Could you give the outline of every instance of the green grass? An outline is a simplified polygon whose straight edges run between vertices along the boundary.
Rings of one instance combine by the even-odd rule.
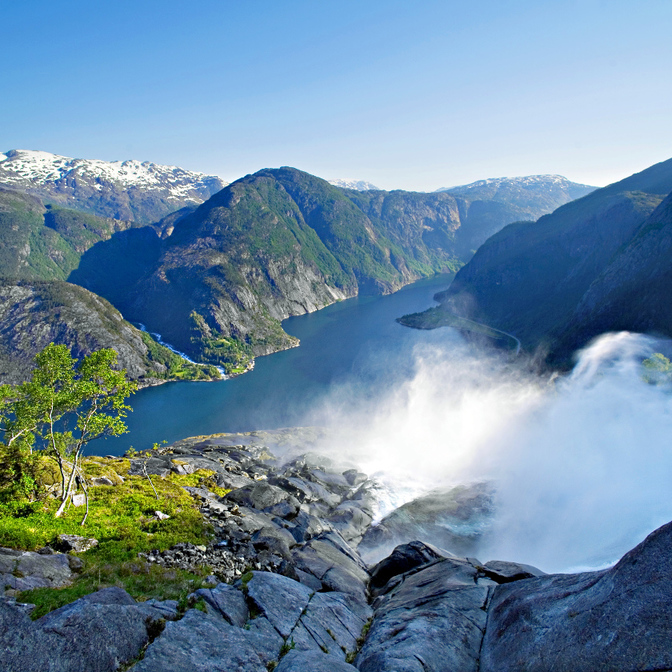
[[[83,462],[87,477],[102,476],[124,482],[114,486],[90,487],[90,512],[86,523],[82,528],[83,507],[71,507],[63,518],[52,517],[58,503],[54,498],[36,502],[6,502],[0,505],[0,545],[23,550],[34,550],[56,542],[59,534],[76,534],[99,539],[99,546],[78,556],[84,561],[83,571],[77,576],[72,585],[61,589],[42,588],[18,594],[20,601],[36,604],[34,618],[105,586],[115,585],[125,588],[134,598],[142,600],[152,598],[180,600],[200,586],[211,570],[205,566],[197,574],[153,565],[138,557],[138,553],[155,549],[164,550],[179,542],[207,544],[212,537],[212,529],[199,512],[197,503],[182,487],[203,485],[221,496],[229,491],[217,487],[211,471],[203,470],[187,475],[151,476],[152,485],[145,476],[128,476],[129,460],[88,457]],[[45,469],[44,486],[57,479],[53,469]],[[158,520],[153,516],[156,510],[168,514],[170,519]],[[158,492],[159,500],[154,494],[152,483]]]

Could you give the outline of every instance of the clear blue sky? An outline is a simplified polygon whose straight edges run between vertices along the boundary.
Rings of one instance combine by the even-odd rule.
[[[86,0],[0,0],[1,56],[0,149],[38,149],[81,158],[149,160],[217,174],[229,181],[265,167],[291,165],[326,178],[366,179],[383,188],[430,190],[490,177],[559,172],[576,181],[604,185],[672,156],[672,0],[444,1],[208,0]]]

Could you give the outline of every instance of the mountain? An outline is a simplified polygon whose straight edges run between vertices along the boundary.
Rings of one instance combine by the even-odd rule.
[[[461,186],[440,189],[436,191],[451,194],[463,202],[461,218],[464,223],[470,220],[478,222],[477,235],[464,243],[474,251],[489,237],[501,229],[503,225],[518,221],[533,221],[567,203],[594,191],[596,187],[572,182],[560,175],[534,175],[521,177],[488,179]]]
[[[100,348],[113,348],[118,354],[119,365],[127,370],[129,377],[144,385],[151,384],[170,379],[207,379],[220,377],[218,372],[210,367],[202,367],[190,364],[153,340],[149,334],[140,331],[124,320],[119,312],[105,300],[83,288],[65,282],[13,281],[0,280],[0,382],[14,384],[22,382],[29,378],[35,355],[51,342],[67,345],[75,358],[80,358]]]
[[[342,190],[321,179],[291,168],[260,171],[234,182],[191,213],[177,220],[171,235],[161,241],[154,232],[141,229],[128,230],[91,249],[69,279],[109,298],[129,318],[143,322],[168,341],[201,361],[224,363],[232,372],[248,365],[249,358],[296,345],[296,340],[283,332],[279,321],[289,316],[312,311],[358,293],[389,293],[418,278],[441,272],[454,272],[463,262],[455,255],[454,240],[460,227],[458,206],[449,194],[411,194],[404,192],[361,192]]]
[[[608,331],[628,330],[672,335],[672,305],[669,300],[672,295],[672,193],[653,212],[626,246],[622,248],[594,281],[582,298],[569,321],[558,332],[554,357],[561,361],[598,334]]]
[[[281,319],[313,311],[349,296],[392,292],[417,279],[440,272],[455,273],[471,256],[470,245],[494,225],[492,217],[481,219],[467,200],[449,193],[419,193],[399,191],[361,191],[339,188],[324,180],[293,168],[265,169],[232,183],[193,211],[186,210],[163,221],[160,235],[151,227],[125,230],[89,249],[68,279],[109,299],[127,318],[140,322],[195,359],[225,366],[230,373],[244,370],[253,358],[298,344],[281,329]],[[492,204],[499,207],[499,226],[505,226],[508,205],[492,196]]]
[[[220,178],[178,168],[133,160],[111,162],[69,158],[41,151],[12,150],[0,155],[0,186],[36,196],[48,203],[88,212],[100,216],[146,224],[155,222],[172,212],[191,204],[200,204],[226,185]]]
[[[379,190],[376,186],[367,181],[342,179],[327,180],[332,185],[342,188],[360,191]]]
[[[593,310],[600,314],[599,302],[619,284],[634,281],[645,259],[635,263],[637,248],[652,231],[660,229],[669,209],[666,204],[651,221],[647,221],[672,189],[672,160],[668,160],[565,205],[535,222],[514,223],[504,228],[482,245],[469,263],[460,270],[450,288],[438,298],[461,315],[471,317],[517,336],[528,349],[542,344],[553,350],[561,339],[569,343],[567,336],[559,337],[573,321],[586,320]],[[640,311],[636,300],[629,309],[633,320],[619,323],[635,326],[634,314]],[[669,328],[651,318],[650,328]],[[615,281],[616,268],[621,270],[620,280]],[[631,245],[635,246],[623,257],[624,251]],[[598,285],[591,291],[591,284],[599,279]]]

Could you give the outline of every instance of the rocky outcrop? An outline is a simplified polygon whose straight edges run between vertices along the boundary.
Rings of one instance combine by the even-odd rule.
[[[374,566],[364,564],[356,543],[365,531],[375,487],[364,475],[315,456],[301,455],[283,463],[253,435],[223,435],[191,439],[132,459],[132,472],[155,474],[190,473],[203,468],[214,471],[217,482],[234,487],[223,498],[201,486],[188,488],[216,529],[216,536],[208,546],[180,544],[166,552],[145,554],[146,561],[186,569],[208,564],[213,571],[209,586],[190,595],[187,610],[170,601],[137,603],[120,588],[106,588],[31,622],[28,616],[29,606],[0,600],[0,657],[6,668],[18,672],[38,670],[132,670],[139,672],[237,670],[244,672],[284,671],[437,672],[504,672],[510,670],[586,672],[672,669],[672,648],[668,642],[672,622],[672,522],[656,531],[609,570],[571,575],[547,575],[531,566],[508,561],[481,562],[474,557],[456,557],[447,550],[417,541],[400,546]],[[15,572],[27,554],[9,551],[0,557],[5,574]],[[339,511],[362,511],[344,522]],[[290,443],[286,430],[275,438]],[[247,439],[246,445],[231,442]]]
[[[609,570],[571,575],[549,575],[500,586],[494,593],[489,611],[480,669],[484,672],[506,672],[510,670],[588,672],[672,669],[672,646],[669,635],[672,629],[672,522],[654,532]]]
[[[54,553],[49,548],[40,553],[23,551],[0,547],[0,593],[7,591],[21,591],[44,587],[59,588],[70,584],[74,573],[82,563],[78,558],[61,553]]]

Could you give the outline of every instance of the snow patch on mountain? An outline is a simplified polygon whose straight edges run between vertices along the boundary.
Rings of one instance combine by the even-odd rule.
[[[3,185],[20,187],[56,185],[60,182],[82,179],[90,183],[96,189],[101,190],[110,186],[166,189],[173,198],[190,202],[199,203],[203,201],[201,191],[211,191],[214,183],[221,188],[227,185],[220,178],[182,169],[178,167],[161,165],[146,161],[129,160],[108,162],[100,160],[79,159],[61,156],[42,151],[28,150],[12,150],[4,154],[0,154],[0,181]]]
[[[594,189],[595,187],[572,182],[563,176],[555,174],[548,174],[544,175],[535,175],[515,177],[510,177],[490,178],[463,185],[445,188],[436,189],[437,192],[451,191],[449,192],[467,192],[485,187],[490,187],[496,189],[503,186],[510,187],[527,188],[540,186],[547,187],[552,185],[561,186],[571,185],[577,187],[584,187],[588,189]]]
[[[379,190],[379,188],[369,182],[360,180],[340,179],[327,180],[331,184],[338,187],[360,191]]]

